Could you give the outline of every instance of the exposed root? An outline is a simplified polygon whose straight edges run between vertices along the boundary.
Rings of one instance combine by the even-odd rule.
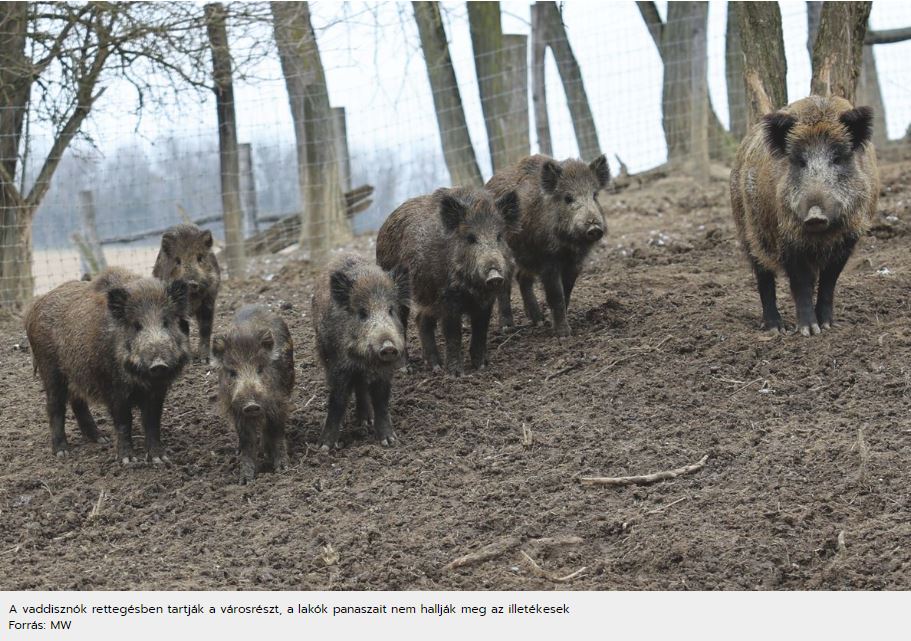
[[[637,485],[646,485],[665,480],[671,480],[683,475],[695,472],[703,468],[708,459],[708,453],[696,463],[672,470],[658,472],[653,474],[622,477],[583,477],[579,479],[582,485],[605,485],[614,486]]]
[[[520,554],[530,567],[535,575],[559,583],[564,583],[570,581],[584,572],[588,568],[585,566],[566,576],[558,576],[553,573],[547,571],[540,567],[531,556],[527,554],[524,550],[520,550]]]
[[[496,558],[520,546],[519,538],[512,536],[508,536],[489,544],[474,552],[466,554],[455,559],[442,568],[448,571],[462,567],[479,563]]]

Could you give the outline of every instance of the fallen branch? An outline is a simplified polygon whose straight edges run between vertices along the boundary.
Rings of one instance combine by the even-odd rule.
[[[708,453],[696,463],[668,471],[664,471],[646,475],[622,477],[581,477],[580,481],[582,485],[606,485],[611,486],[644,485],[652,484],[661,481],[674,479],[680,476],[695,472],[703,468],[708,459]]]
[[[562,583],[567,582],[578,576],[588,568],[585,566],[574,572],[568,575],[561,577],[545,570],[538,565],[531,556],[527,554],[524,550],[520,550],[520,554],[531,567],[534,574],[543,578],[545,578],[555,582]]]
[[[487,561],[500,556],[520,546],[519,538],[513,536],[509,536],[489,544],[474,552],[469,553],[455,559],[442,568],[448,571],[462,567]]]

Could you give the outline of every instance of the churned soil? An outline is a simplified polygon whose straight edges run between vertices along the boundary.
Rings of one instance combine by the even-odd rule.
[[[758,294],[735,239],[725,181],[720,174],[704,187],[678,177],[604,196],[610,230],[574,291],[569,317],[574,335],[560,342],[545,328],[529,328],[516,301],[518,329],[490,336],[490,368],[459,379],[430,373],[419,362],[415,331],[410,332],[411,371],[395,378],[391,413],[401,442],[393,449],[381,449],[368,434],[347,432],[345,448],[329,455],[312,448],[324,420],[326,389],[314,355],[309,303],[315,273],[291,254],[260,262],[249,279],[224,285],[216,320],[221,327],[240,304],[270,304],[289,323],[295,344],[298,380],[288,432],[292,467],[282,474],[263,473],[249,486],[239,486],[235,435],[215,411],[216,376],[209,366],[193,362],[168,397],[162,426],[172,465],[120,467],[111,445],[86,444],[68,416],[71,456],[61,461],[51,455],[41,384],[34,377],[20,318],[0,318],[0,589],[911,589],[911,358],[911,251],[911,163],[885,165],[877,224],[850,261],[836,291],[836,327],[814,338],[762,334]],[[695,463],[708,454],[704,468],[691,474],[643,487],[585,486],[579,478],[650,473]],[[489,546],[494,552],[458,568],[445,568],[452,560]],[[793,324],[794,312],[784,280],[778,279],[782,314]],[[535,542],[543,537],[577,537],[564,546]],[[372,253],[371,237],[355,240],[352,250]],[[138,454],[144,443],[136,420]],[[99,425],[110,436],[110,420]]]

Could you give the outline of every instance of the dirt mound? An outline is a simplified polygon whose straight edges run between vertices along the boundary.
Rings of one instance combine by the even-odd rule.
[[[325,386],[313,356],[309,309],[313,269],[284,257],[271,257],[246,281],[225,284],[216,322],[223,325],[240,304],[260,301],[277,309],[292,330],[300,372],[288,436],[293,467],[282,475],[262,474],[251,487],[237,486],[236,437],[215,413],[215,375],[201,363],[190,366],[167,402],[162,431],[174,465],[119,467],[110,446],[85,445],[68,418],[74,455],[61,462],[50,456],[43,395],[32,371],[19,320],[0,318],[0,413],[3,417],[0,466],[0,589],[514,589],[911,588],[911,431],[906,417],[911,386],[908,290],[911,266],[906,225],[911,222],[911,164],[884,166],[880,213],[895,231],[863,238],[836,291],[836,327],[818,337],[769,337],[759,332],[760,306],[752,279],[736,244],[723,179],[701,187],[673,177],[609,197],[609,233],[577,285],[569,317],[575,335],[559,343],[546,329],[528,327],[517,302],[517,330],[492,334],[489,370],[457,379],[433,375],[413,360],[412,373],[396,377],[391,412],[402,443],[384,451],[363,434],[346,433],[346,448],[330,456],[312,450],[325,412]],[[645,487],[583,487],[580,476],[641,474],[693,464],[706,454],[709,462],[699,472]],[[491,558],[447,571],[449,561],[493,544]],[[784,319],[793,323],[793,308],[780,281]],[[579,537],[578,543],[547,545],[541,537]],[[371,253],[370,239],[360,239],[354,247]],[[551,580],[587,568],[565,584]],[[415,331],[409,353],[419,355]]]

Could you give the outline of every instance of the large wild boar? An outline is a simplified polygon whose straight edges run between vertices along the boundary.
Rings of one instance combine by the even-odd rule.
[[[200,228],[192,224],[179,224],[168,229],[162,236],[160,250],[153,269],[153,276],[168,283],[178,279],[186,281],[188,289],[188,301],[189,313],[198,320],[199,340],[197,354],[201,360],[208,361],[216,300],[220,285],[220,267],[212,250],[213,240],[211,232]]]
[[[456,376],[462,372],[462,316],[468,314],[472,330],[469,352],[472,366],[478,370],[487,364],[487,337],[493,303],[501,287],[510,279],[514,264],[506,239],[507,232],[518,219],[516,192],[507,192],[496,201],[485,191],[466,188],[441,188],[432,194],[410,199],[398,207],[387,219],[378,233],[376,251],[377,261],[383,269],[404,268],[409,273],[412,305],[416,310],[416,319],[425,361],[434,370],[440,369],[440,358],[435,339],[436,323],[441,319],[446,347],[446,369]],[[402,309],[403,326],[407,324],[408,310]]]
[[[788,278],[797,313],[797,329],[806,337],[832,326],[835,284],[859,237],[867,230],[875,210],[880,187],[875,152],[871,140],[873,111],[867,107],[854,108],[845,99],[810,96],[764,117],[762,121],[753,126],[741,144],[731,175],[731,203],[738,236],[754,270],[763,311],[762,328],[774,331],[785,331],[776,303],[775,279],[777,271],[784,271]],[[818,291],[814,308],[813,293],[818,280]]]
[[[219,365],[219,400],[223,414],[234,426],[238,434],[240,458],[240,480],[242,484],[254,480],[259,443],[274,472],[280,472],[288,467],[288,458],[285,431],[289,401],[294,385],[293,343],[287,326],[281,318],[261,306],[252,305],[241,308],[235,315],[231,327],[223,334],[215,337],[212,344],[213,356]]]
[[[320,439],[321,449],[338,448],[340,428],[351,392],[355,392],[356,406],[355,422],[359,425],[370,422],[371,412],[377,439],[384,447],[393,445],[397,439],[389,414],[392,378],[404,352],[404,331],[399,312],[408,306],[408,278],[400,271],[388,273],[360,257],[349,255],[335,259],[326,272],[317,282],[312,299],[312,310],[317,352],[324,369],[329,393],[327,417]]]
[[[53,452],[59,456],[65,455],[69,448],[64,430],[66,405],[69,400],[80,430],[87,439],[94,442],[102,438],[87,405],[93,401],[104,403],[110,412],[116,432],[118,457],[124,463],[135,461],[132,443],[132,409],[139,406],[145,433],[147,458],[156,463],[167,460],[160,440],[160,426],[163,404],[171,384],[181,371],[189,356],[189,326],[186,317],[187,286],[181,279],[167,285],[155,279],[141,278],[122,269],[113,268],[100,273],[94,282],[70,281],[36,299],[26,312],[25,325],[34,360],[34,366],[45,386]]]
[[[578,160],[568,159],[559,162],[544,155],[533,155],[496,174],[488,182],[485,188],[498,198],[514,190],[518,195],[520,223],[508,236],[508,242],[516,261],[516,275],[527,316],[532,324],[543,322],[543,316],[534,294],[534,279],[540,277],[551,313],[553,328],[557,336],[568,336],[571,331],[566,315],[571,294],[585,259],[592,248],[605,234],[604,214],[598,200],[599,193],[610,181],[610,169],[603,154],[588,164]],[[499,297],[501,328],[511,327],[514,323],[511,306],[511,282],[501,289]]]

